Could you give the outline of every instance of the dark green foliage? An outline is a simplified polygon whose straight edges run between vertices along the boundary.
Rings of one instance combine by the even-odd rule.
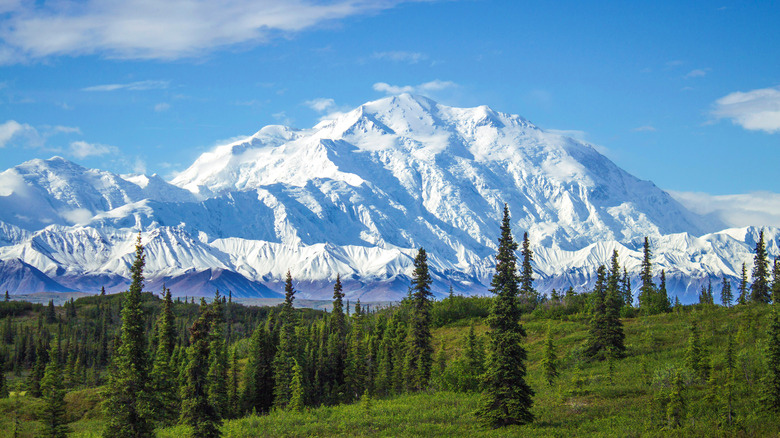
[[[34,397],[40,397],[41,395],[40,385],[44,374],[46,365],[49,360],[48,348],[48,336],[39,338],[35,348],[35,362],[27,380],[27,389],[30,395]]]
[[[236,348],[232,348],[230,356],[230,365],[227,400],[227,407],[223,416],[225,418],[236,418],[239,414],[239,399],[238,395],[239,383],[239,369]]]
[[[221,421],[216,409],[209,402],[208,387],[210,334],[213,314],[203,299],[200,306],[200,315],[190,329],[190,346],[188,350],[188,361],[185,371],[186,382],[183,386],[181,392],[181,414],[180,421],[192,428],[192,436],[200,438],[220,437],[219,428]]]
[[[609,354],[611,358],[619,358],[625,356],[625,336],[622,323],[620,319],[620,314],[624,304],[622,299],[620,287],[620,268],[618,262],[618,252],[615,250],[612,258],[610,271],[608,275],[604,309],[605,313],[604,319],[605,325],[605,340],[609,350]]]
[[[531,263],[533,259],[532,251],[530,248],[530,243],[527,231],[524,234],[521,252],[522,260],[520,279],[520,285],[519,296],[522,304],[526,306],[530,311],[534,309],[538,303],[539,299],[538,293],[533,286],[533,271]]]
[[[164,296],[164,301],[162,313],[157,324],[157,345],[151,375],[151,390],[154,396],[153,407],[155,414],[155,420],[161,424],[166,425],[172,424],[179,417],[179,388],[176,378],[177,374],[172,359],[176,341],[175,318],[172,308],[173,304],[170,291],[163,286]]]
[[[44,403],[41,413],[41,420],[44,426],[43,436],[53,438],[65,438],[70,431],[65,419],[66,407],[64,398],[66,391],[63,386],[62,371],[57,359],[59,352],[54,348],[50,354],[51,359],[47,365],[41,384],[41,392]]]
[[[766,371],[764,375],[762,402],[765,409],[776,414],[780,414],[780,310],[780,304],[776,303],[772,305],[771,319],[767,330],[768,338],[765,350],[765,361]]]
[[[706,287],[702,284],[702,289],[699,295],[699,303],[706,305],[714,305],[714,294],[713,296],[711,280]]]
[[[721,294],[721,302],[723,306],[727,307],[731,307],[733,300],[733,294],[731,288],[731,281],[724,274],[723,279],[723,284]]]
[[[670,311],[671,307],[666,288],[665,271],[662,269],[660,283],[657,289],[652,280],[652,273],[651,252],[648,238],[645,237],[643,249],[643,258],[640,275],[642,282],[642,286],[640,287],[639,300],[640,309],[644,315],[652,315]]]
[[[592,358],[601,359],[605,358],[609,350],[606,332],[606,307],[605,300],[606,296],[605,269],[604,265],[600,265],[597,270],[597,277],[595,285],[590,297],[590,313],[591,317],[589,326],[587,347],[585,351],[586,356]]]
[[[333,307],[329,321],[329,333],[327,339],[327,345],[324,346],[327,351],[327,363],[324,364],[323,378],[330,382],[330,392],[329,397],[333,402],[337,401],[339,392],[343,392],[345,381],[344,371],[346,367],[347,359],[347,328],[346,319],[343,308],[343,301],[344,295],[340,278],[338,274],[334,285],[333,302]]]
[[[112,361],[106,393],[107,399],[105,404],[107,420],[104,437],[152,437],[151,398],[149,387],[149,364],[144,322],[144,315],[141,305],[141,294],[143,286],[143,269],[145,262],[145,257],[139,234],[136,244],[136,257],[131,268],[131,284],[126,294],[121,313],[122,321],[120,344]]]
[[[489,297],[452,295],[442,300],[433,302],[432,311],[432,327],[437,328],[460,320],[472,318],[482,318],[487,317],[490,311],[491,300]]]
[[[695,320],[691,322],[690,333],[688,342],[688,346],[686,350],[686,364],[691,371],[702,381],[706,381],[710,370],[709,357],[702,341],[697,322]]]
[[[753,302],[766,303],[770,302],[769,266],[764,240],[764,234],[762,229],[759,234],[759,239],[756,243],[754,262],[754,267],[752,272],[753,282],[751,285],[751,291],[750,300]]]
[[[405,364],[405,372],[408,388],[413,391],[419,391],[427,388],[430,379],[433,360],[433,351],[431,331],[431,303],[432,293],[430,289],[432,281],[428,270],[427,255],[424,249],[420,248],[414,262],[414,270],[412,280],[411,314]]]
[[[542,364],[545,378],[549,385],[552,386],[555,380],[559,375],[558,364],[558,360],[554,343],[552,330],[552,326],[548,322],[547,335],[544,346]]]
[[[49,300],[46,311],[46,322],[49,324],[55,323],[57,320],[53,300]]]
[[[780,259],[775,258],[773,264],[772,274],[771,293],[771,299],[773,303],[780,303]]]
[[[669,393],[666,407],[667,427],[672,428],[678,428],[686,417],[686,405],[684,395],[685,388],[682,374],[680,370],[675,370],[671,387]]]
[[[352,318],[352,324],[348,340],[349,345],[346,362],[345,377],[345,393],[347,401],[353,401],[358,399],[368,386],[368,381],[367,358],[368,353],[365,336],[365,315],[358,299]]]
[[[294,314],[293,305],[295,291],[293,287],[291,273],[288,271],[285,284],[285,300],[280,313],[279,343],[274,360],[274,376],[275,380],[274,391],[274,405],[280,408],[286,408],[290,401],[291,393],[291,385],[293,374],[293,369],[297,355],[296,350],[297,345],[296,332],[297,321]]]
[[[227,410],[228,361],[223,328],[225,322],[222,298],[217,290],[214,299],[210,305],[209,310],[210,315],[209,342],[208,398],[210,404],[214,409],[219,418],[223,418]]]
[[[743,262],[742,266],[740,283],[739,288],[738,304],[742,305],[747,303],[748,296],[747,298],[748,283],[747,281],[746,266]]]
[[[520,312],[518,300],[518,281],[515,252],[517,244],[512,237],[508,207],[505,205],[496,260],[496,270],[491,283],[491,291],[495,296],[493,306],[487,320],[489,328],[489,353],[483,380],[483,392],[479,409],[475,412],[481,422],[489,427],[498,427],[532,422],[535,418],[531,411],[534,392],[525,381],[527,353],[521,344],[526,333],[520,322]]]
[[[253,412],[262,413],[270,411],[273,402],[274,381],[273,370],[273,359],[275,355],[275,344],[272,334],[264,324],[258,324],[250,340],[247,364],[244,371],[244,390],[241,396],[241,405],[244,412]]]
[[[2,354],[0,354],[0,399],[8,397],[9,393],[7,381],[5,375],[5,360]]]
[[[632,292],[631,281],[626,268],[624,267],[622,279],[621,284],[625,306],[630,307],[633,305],[633,296]]]

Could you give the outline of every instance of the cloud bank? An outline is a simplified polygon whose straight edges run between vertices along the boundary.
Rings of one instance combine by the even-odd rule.
[[[437,80],[432,81],[417,85],[406,85],[400,86],[396,85],[392,85],[382,82],[375,83],[373,86],[373,90],[392,95],[405,93],[418,94],[424,94],[457,87],[456,83],[449,81],[442,81],[437,79]]]
[[[758,89],[746,92],[734,92],[719,99],[715,102],[712,114],[719,119],[729,119],[734,123],[748,130],[761,131],[769,133],[780,133],[780,86],[770,88]]]
[[[695,213],[713,216],[731,227],[762,226],[769,226],[780,227],[780,194],[768,192],[755,192],[747,194],[723,195],[712,195],[704,193],[668,191],[674,198]]]
[[[405,0],[333,0],[329,1],[307,0],[225,0],[221,1],[199,0],[175,0],[161,1],[139,0],[110,1],[90,0],[63,0],[50,2],[0,1],[0,10],[5,16],[0,23],[0,63],[14,63],[54,56],[73,56],[95,54],[122,59],[175,59],[199,56],[218,48],[240,44],[249,45],[262,44],[274,38],[298,32],[329,22],[353,16],[375,13],[395,6]]]

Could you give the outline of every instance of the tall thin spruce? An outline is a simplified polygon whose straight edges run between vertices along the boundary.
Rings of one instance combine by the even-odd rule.
[[[415,258],[411,289],[412,289],[411,314],[405,369],[409,390],[416,391],[426,389],[429,384],[433,362],[433,353],[432,336],[430,328],[431,322],[432,293],[430,288],[432,281],[428,268],[427,255],[424,248],[420,248]]]
[[[145,265],[145,256],[140,233],[136,242],[135,259],[131,267],[131,284],[125,295],[121,314],[122,322],[119,345],[113,358],[110,370],[105,402],[106,426],[102,436],[109,438],[152,437],[153,433],[151,402],[151,391],[149,391],[149,361],[147,350],[143,310],[141,306],[141,294],[143,287],[143,269]]]
[[[770,299],[769,266],[765,245],[763,229],[759,234],[759,239],[756,243],[754,261],[754,267],[752,273],[753,281],[750,288],[751,292],[750,301],[761,303],[769,303]]]
[[[534,392],[525,381],[527,354],[522,342],[526,334],[520,322],[520,310],[518,300],[518,283],[516,250],[518,246],[511,234],[509,209],[505,204],[496,260],[496,270],[491,283],[491,292],[496,295],[487,321],[490,347],[483,382],[483,391],[479,407],[475,414],[484,425],[494,428],[518,424],[525,424],[534,421],[534,416],[531,410]]]

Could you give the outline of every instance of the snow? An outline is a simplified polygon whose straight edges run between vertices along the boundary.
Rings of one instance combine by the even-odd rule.
[[[735,275],[744,261],[750,265],[750,250],[755,243],[756,229],[723,230],[723,225],[691,212],[649,181],[642,181],[623,171],[587,143],[542,130],[520,116],[498,112],[488,107],[452,108],[422,97],[405,94],[370,102],[305,130],[268,125],[252,136],[213,148],[168,183],[156,175],[119,175],[82,167],[61,158],[29,161],[0,174],[0,260],[19,259],[56,280],[66,274],[72,287],[80,277],[127,276],[135,235],[141,230],[149,252],[147,275],[150,280],[192,278],[195,273],[232,271],[257,284],[275,285],[289,269],[295,278],[310,282],[330,282],[338,273],[361,284],[360,294],[370,293],[373,283],[386,294],[387,285],[400,285],[411,273],[411,261],[418,247],[427,248],[438,292],[445,292],[454,278],[457,291],[484,292],[489,284],[502,207],[507,203],[513,216],[512,225],[518,238],[527,230],[532,239],[539,287],[588,287],[599,264],[606,263],[617,248],[630,271],[638,271],[641,239],[649,235],[654,243],[655,262],[686,287],[680,293],[696,294],[703,279]],[[769,254],[778,255],[776,244],[771,244]]]

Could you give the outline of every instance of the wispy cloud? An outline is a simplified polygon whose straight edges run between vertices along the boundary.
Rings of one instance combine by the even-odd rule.
[[[712,195],[705,193],[668,191],[672,196],[689,209],[699,214],[710,215],[718,219],[727,225],[733,227],[758,226],[771,226],[780,227],[780,194],[768,192],[755,192],[746,194],[724,195]]]
[[[411,64],[415,64],[419,62],[427,60],[429,58],[427,54],[417,52],[399,51],[389,51],[385,52],[376,52],[372,54],[372,58],[382,60],[387,60],[395,62],[403,62]]]
[[[758,130],[773,133],[780,132],[780,86],[769,88],[759,89],[746,92],[734,92],[715,101],[712,115],[718,119],[729,119],[734,123],[748,130]]]
[[[70,147],[69,151],[71,156],[81,159],[92,156],[101,156],[109,154],[118,154],[119,152],[118,148],[111,146],[94,143],[90,143],[83,141],[75,141],[70,143]]]
[[[317,112],[324,112],[329,110],[335,107],[335,100],[331,98],[316,98],[316,99],[304,101],[304,105],[308,107]]]
[[[432,81],[417,85],[391,85],[383,82],[375,83],[372,88],[376,91],[392,95],[405,93],[418,94],[424,94],[458,87],[456,83],[449,81],[442,81],[437,79],[437,80]]]
[[[146,80],[144,81],[140,81],[122,84],[106,84],[87,87],[82,89],[82,91],[93,92],[102,92],[122,90],[135,91],[143,91],[159,89],[165,89],[169,87],[171,81],[159,80]]]
[[[692,70],[685,75],[684,78],[687,79],[702,77],[706,76],[711,69],[707,68],[703,68],[705,69],[696,69]]]
[[[562,136],[574,138],[578,140],[585,141],[587,136],[587,132],[580,130],[572,130],[550,129],[545,129],[545,131]]]
[[[642,125],[631,130],[634,132],[654,132],[658,130],[653,126],[651,125]]]
[[[217,2],[202,0],[173,0],[153,3],[147,0],[104,1],[100,0],[37,2],[4,0],[0,4],[0,13],[6,14],[0,25],[0,62],[11,63],[62,55],[74,56],[96,54],[109,57],[131,59],[176,59],[199,56],[218,48],[241,44],[263,44],[275,38],[299,32],[327,22],[389,9],[407,0],[334,0],[325,2],[314,0],[226,0]]]
[[[14,120],[8,120],[0,125],[0,148],[13,145],[25,147],[43,147],[49,137],[58,135],[81,134],[79,127],[57,126],[45,126],[35,127],[25,123],[21,123]]]
[[[163,102],[161,103],[159,103],[154,106],[154,111],[157,112],[163,112],[168,110],[171,106],[170,104]]]
[[[0,125],[0,148],[2,148],[9,144],[14,137],[19,137],[24,135],[35,134],[37,137],[37,131],[32,126],[25,124],[21,124],[14,120],[9,120]]]

